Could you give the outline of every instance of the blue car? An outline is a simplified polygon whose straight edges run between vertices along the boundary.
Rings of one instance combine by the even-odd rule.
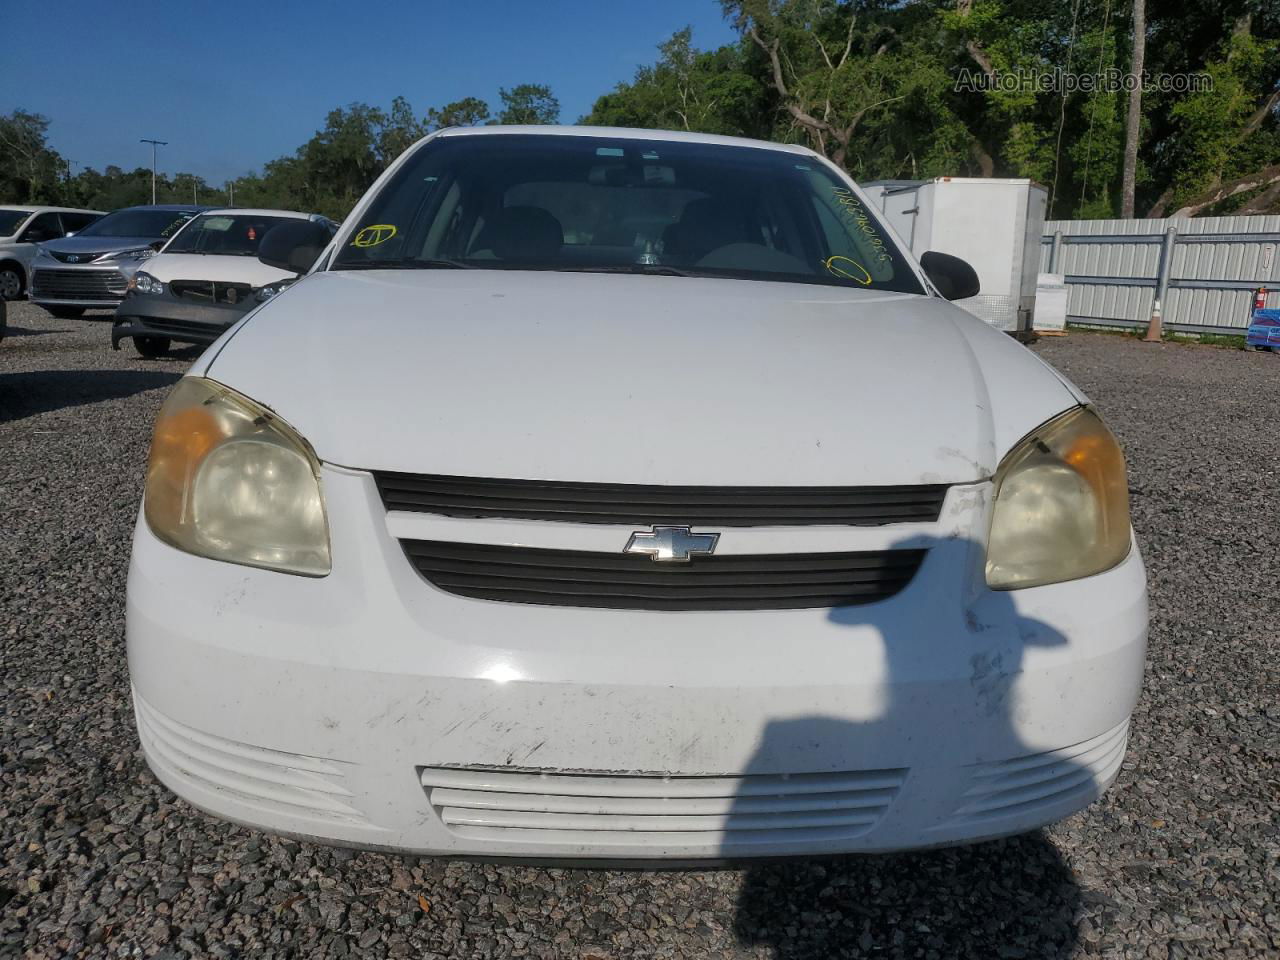
[[[1252,321],[1247,331],[1246,340],[1247,345],[1263,350],[1280,351],[1280,309],[1256,309],[1253,314]]]

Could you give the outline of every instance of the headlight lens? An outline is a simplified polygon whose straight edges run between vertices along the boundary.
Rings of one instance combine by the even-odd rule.
[[[156,424],[147,473],[144,507],[147,524],[160,539],[183,551],[218,560],[310,576],[325,576],[331,569],[328,529],[320,484],[318,460],[305,441],[273,413],[219,383],[190,376],[180,381],[166,400]]]
[[[138,271],[128,280],[127,289],[146,294],[163,294],[165,290],[165,284],[144,271]]]
[[[141,247],[122,251],[107,255],[105,259],[110,260],[129,260],[133,259],[142,260],[148,259],[156,254],[156,251],[150,247]]]
[[[279,294],[296,282],[296,278],[289,278],[255,289],[254,294],[256,302],[263,303]]]
[[[996,472],[994,500],[985,576],[990,587],[1004,590],[1035,586],[1080,578],[1102,572],[1120,563],[1129,553],[1131,538],[1127,484],[1123,454],[1109,430],[1090,408],[1080,407],[1049,421],[1022,441],[1004,460]]]

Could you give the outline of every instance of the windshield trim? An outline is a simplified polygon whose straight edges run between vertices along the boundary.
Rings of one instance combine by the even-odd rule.
[[[509,264],[488,260],[450,262],[437,260],[400,260],[373,264],[359,263],[329,266],[328,272],[404,272],[417,270],[428,271],[455,269],[512,273],[613,274],[621,276],[772,282],[817,286],[827,289],[881,296],[921,296],[919,293],[882,288],[858,287],[828,282],[813,274],[789,274],[778,272],[749,271],[724,268],[675,267],[661,264],[636,264],[631,267],[539,265],[533,264]]]

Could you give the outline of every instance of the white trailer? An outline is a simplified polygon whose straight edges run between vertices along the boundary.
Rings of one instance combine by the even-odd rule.
[[[1047,190],[1027,179],[942,177],[927,181],[875,181],[861,185],[889,223],[917,256],[931,249],[963,258],[977,270],[981,285],[981,294],[956,303],[999,329],[1014,332],[1029,331],[1033,324],[1041,242],[1047,202]]]

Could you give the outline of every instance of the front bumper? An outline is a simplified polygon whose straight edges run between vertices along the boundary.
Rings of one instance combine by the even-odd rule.
[[[155,336],[186,343],[209,344],[213,342],[258,304],[251,299],[235,305],[208,303],[194,303],[169,295],[139,295],[131,292],[118,307],[112,331],[112,347],[117,350],[122,339],[138,336]]]
[[[876,604],[832,609],[677,613],[539,607],[464,599],[437,591],[416,574],[390,530],[434,522],[464,536],[484,537],[483,521],[440,521],[385,513],[369,474],[326,466],[323,473],[335,564],[325,579],[296,577],[195,558],[164,545],[139,521],[129,576],[126,630],[140,737],[152,770],[181,797],[222,817],[277,832],[342,844],[429,854],[565,859],[690,860],[893,850],[958,843],[1024,831],[1066,816],[1100,796],[1119,771],[1143,668],[1147,618],[1144,571],[1136,548],[1120,567],[1084,580],[1002,594],[978,586],[982,557],[973,532],[985,528],[987,484],[952,488],[939,525],[787,531],[785,537],[930,546],[917,577],[901,594]],[[779,531],[724,531],[720,549],[751,552]]]

